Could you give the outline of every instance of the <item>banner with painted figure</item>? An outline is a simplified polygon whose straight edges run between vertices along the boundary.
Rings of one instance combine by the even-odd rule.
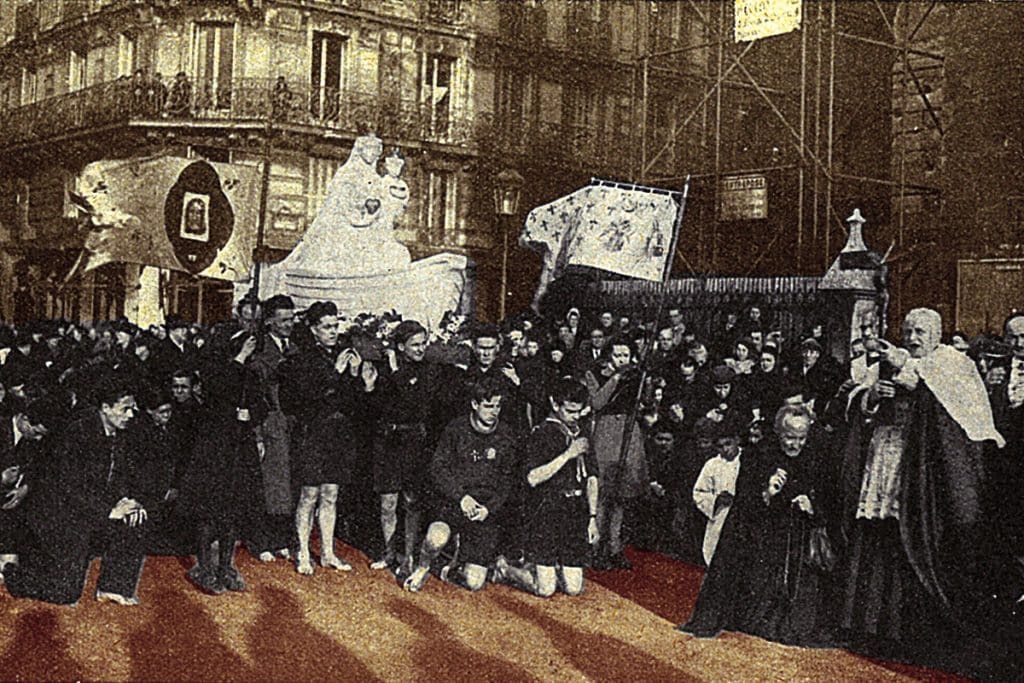
[[[559,277],[567,266],[574,265],[593,267],[635,278],[658,281],[662,279],[669,254],[676,218],[681,206],[671,195],[619,186],[592,185],[530,211],[519,241],[521,245],[542,251],[544,260],[540,284],[535,299],[535,305],[551,281]]]
[[[85,239],[85,262],[80,266],[83,272],[111,262],[133,263],[186,272],[205,277],[233,281],[246,277],[251,266],[259,204],[259,175],[255,168],[176,157],[160,157],[150,159],[104,160],[87,165],[77,179],[77,193],[71,199],[88,217],[89,230]]]

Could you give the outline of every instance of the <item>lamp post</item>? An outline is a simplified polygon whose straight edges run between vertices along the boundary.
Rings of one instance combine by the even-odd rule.
[[[502,234],[502,262],[499,313],[499,319],[504,320],[506,312],[506,306],[508,278],[509,226],[512,219],[518,212],[521,190],[525,181],[521,175],[512,169],[505,169],[496,176],[494,191],[495,212],[499,229]]]

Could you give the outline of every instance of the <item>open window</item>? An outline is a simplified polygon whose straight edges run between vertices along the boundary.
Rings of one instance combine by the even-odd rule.
[[[201,23],[196,24],[193,39],[193,75],[196,82],[196,96],[203,109],[229,109],[231,105],[232,82],[234,58],[234,27],[229,24]]]
[[[346,71],[345,67],[348,45],[347,37],[331,33],[315,32],[313,36],[313,42],[310,66],[311,102],[311,113],[315,119],[335,121],[342,117],[342,95],[346,89]]]

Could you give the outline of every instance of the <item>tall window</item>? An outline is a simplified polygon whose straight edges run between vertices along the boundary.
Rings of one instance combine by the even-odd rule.
[[[135,68],[136,58],[136,40],[121,33],[118,37],[117,54],[117,77],[131,76]]]
[[[38,4],[39,25],[40,29],[44,31],[54,26],[60,19],[61,7],[57,0],[37,0]]]
[[[55,96],[55,80],[52,70],[48,70],[43,79],[42,95],[42,99],[46,99]]]
[[[455,172],[443,170],[434,170],[429,173],[429,178],[427,210],[427,244],[438,245],[446,243],[446,237],[455,235],[457,218],[456,211],[457,203],[456,198],[457,186]]]
[[[589,86],[574,86],[567,89],[567,121],[578,130],[590,130],[595,128],[597,124],[597,99],[594,91]]]
[[[663,50],[675,47],[680,39],[680,29],[681,13],[686,10],[675,3],[651,1],[650,6],[650,33],[652,49]]]
[[[428,134],[444,137],[448,135],[452,105],[452,93],[454,77],[454,58],[437,54],[424,54],[421,61],[420,102],[426,109]]]
[[[5,81],[2,85],[2,90],[0,90],[0,109],[10,109],[18,105],[15,96],[16,87],[9,81]]]
[[[96,85],[105,82],[107,79],[106,69],[107,59],[107,54],[110,50],[109,45],[91,49],[86,64],[88,73],[87,80],[87,85]]]
[[[314,117],[333,120],[339,118],[341,97],[346,88],[345,67],[347,47],[347,37],[327,33],[315,32],[314,37],[310,73],[310,82],[312,86],[311,101],[311,110]]]
[[[510,136],[512,144],[520,144],[524,141],[519,139],[528,123],[534,115],[534,93],[536,89],[536,82],[534,74],[525,74],[518,71],[499,71],[495,93],[496,99],[495,108],[498,125]]]
[[[36,101],[37,93],[37,72],[33,69],[23,69],[22,73],[21,104],[23,105],[32,103]]]
[[[197,83],[198,95],[209,108],[225,109],[231,106],[231,84],[233,72],[234,42],[234,26],[223,24],[197,24],[195,28],[193,47],[193,65],[194,77]]]
[[[72,50],[69,56],[69,91],[72,92],[82,89],[87,86],[88,72],[88,61],[86,53]]]

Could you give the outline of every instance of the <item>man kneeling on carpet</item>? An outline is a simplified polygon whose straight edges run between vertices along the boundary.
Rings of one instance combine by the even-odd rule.
[[[474,591],[482,589],[486,583],[488,566],[493,562],[500,533],[500,512],[513,487],[514,432],[506,423],[499,421],[504,391],[503,384],[493,378],[483,378],[474,385],[469,414],[455,419],[446,428],[439,442],[430,465],[430,476],[437,494],[439,506],[437,521],[431,523],[421,546],[418,566],[403,584],[406,591],[419,591],[428,579],[431,565],[453,536],[458,536],[457,559],[463,561],[462,570],[449,577],[448,573],[454,562],[442,571],[442,578]]]
[[[133,391],[121,377],[112,376],[101,379],[93,389],[95,405],[81,411],[81,417],[65,430],[53,453],[52,476],[45,478],[27,500],[29,509],[25,511],[33,539],[24,546],[19,564],[6,571],[6,582],[9,594],[59,604],[76,604],[83,590],[94,549],[102,556],[96,599],[124,605],[138,605],[135,593],[144,565],[143,539],[148,512],[158,502],[145,497],[145,472],[140,466],[142,460],[124,433],[137,407]]]
[[[561,582],[563,592],[576,596],[583,592],[583,569],[590,559],[591,548],[599,539],[596,517],[598,498],[597,462],[587,438],[580,436],[580,421],[588,402],[588,389],[581,383],[568,377],[556,382],[550,394],[551,415],[522,442],[521,455],[526,484],[523,543],[526,567],[512,567],[500,556],[496,563],[496,580],[505,581],[542,597],[552,596]]]

